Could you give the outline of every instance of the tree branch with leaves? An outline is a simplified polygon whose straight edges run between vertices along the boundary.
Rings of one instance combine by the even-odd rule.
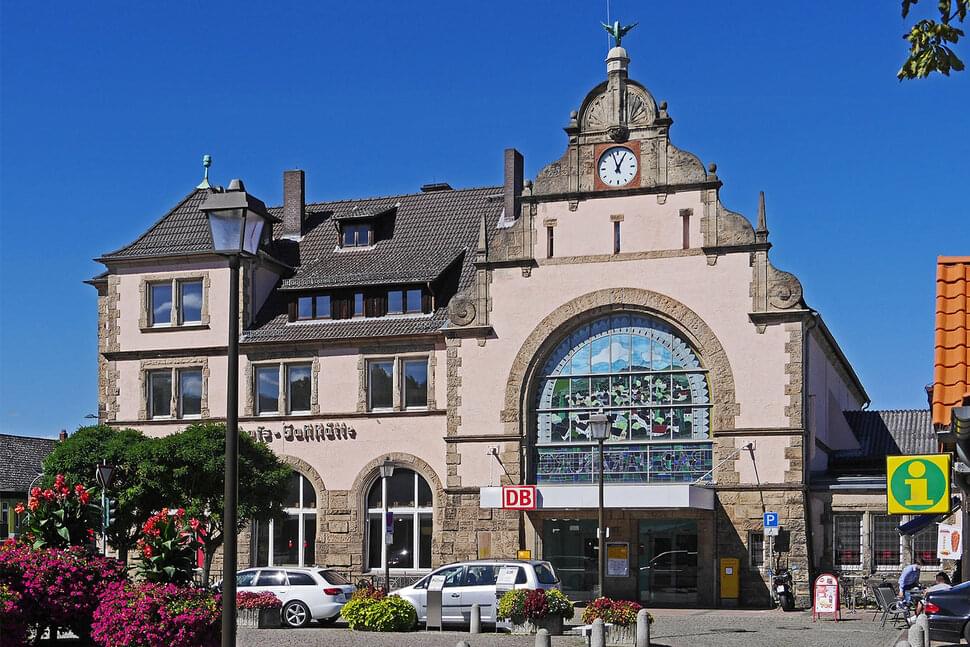
[[[954,26],[954,22],[963,23],[970,7],[970,0],[938,0],[937,5],[940,20],[926,19],[918,20],[903,37],[910,45],[909,56],[897,74],[900,80],[925,78],[935,71],[948,77],[951,71],[964,71],[964,64],[950,46],[957,43],[964,33],[960,28]],[[905,20],[919,0],[902,0],[902,16]]]

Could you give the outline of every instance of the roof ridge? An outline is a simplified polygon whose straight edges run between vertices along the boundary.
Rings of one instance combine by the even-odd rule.
[[[127,244],[112,251],[100,255],[97,260],[105,259],[119,254],[123,251],[133,246],[145,238],[160,224],[180,208],[200,191],[210,191],[210,189],[201,189],[196,187],[153,223],[138,237]]]
[[[388,200],[397,198],[461,193],[480,191],[491,189],[500,189],[505,188],[501,185],[487,185],[483,186],[470,187],[455,189],[445,191],[402,193],[403,194],[350,198],[326,201],[307,202],[306,207],[322,205],[378,200]],[[281,206],[271,208],[281,208]]]

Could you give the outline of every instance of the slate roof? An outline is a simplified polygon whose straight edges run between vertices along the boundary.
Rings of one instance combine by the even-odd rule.
[[[495,225],[504,204],[491,196],[501,195],[502,187],[487,187],[333,202],[308,204],[307,230],[298,247],[299,259],[292,259],[292,264],[298,266],[294,275],[283,280],[280,287],[284,290],[359,286],[358,285],[433,281],[465,252],[476,247],[481,218],[487,218],[490,226]],[[393,228],[393,235],[377,242],[373,247],[339,249],[338,230],[332,221],[348,218],[356,212],[379,213],[393,208],[397,204],[397,209],[379,218],[383,227]],[[472,254],[465,254],[466,265],[470,264]]]
[[[195,189],[133,242],[115,251],[102,255],[100,260],[121,259],[144,256],[159,256],[189,253],[203,253],[212,250],[211,234],[206,215],[198,209],[206,196],[210,193],[210,189]]]
[[[831,458],[834,464],[855,464],[868,463],[882,465],[886,455],[905,454],[934,453],[938,451],[937,438],[932,423],[929,409],[917,410],[890,410],[844,411],[844,415],[859,443],[860,448],[852,450],[838,450],[832,454]]]
[[[51,439],[0,434],[0,492],[26,493],[31,483],[35,480],[44,460],[52,451],[57,441]]]
[[[970,257],[939,257],[937,265],[935,329],[934,376],[932,394],[933,424],[950,427],[950,407],[962,405],[965,396],[970,395],[970,318]]]

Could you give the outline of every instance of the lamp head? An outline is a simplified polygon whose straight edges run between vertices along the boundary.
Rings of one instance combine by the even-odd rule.
[[[393,475],[394,469],[394,465],[389,458],[385,458],[383,462],[380,467],[380,473],[382,478],[389,478]]]
[[[263,202],[247,193],[241,180],[233,179],[225,191],[212,190],[199,208],[208,216],[214,252],[228,255],[241,254],[252,256],[257,253],[266,222],[276,222],[280,220],[269,214]]]
[[[589,418],[589,428],[593,439],[598,440],[604,440],[608,437],[609,423],[609,419],[607,415],[601,412],[595,414],[591,414]]]

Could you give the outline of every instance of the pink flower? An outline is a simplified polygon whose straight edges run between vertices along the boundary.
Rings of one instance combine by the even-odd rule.
[[[39,500],[35,497],[31,497],[28,502],[28,507],[31,512],[33,512],[37,510],[39,506]]]
[[[14,510],[16,514],[20,514],[24,513],[25,509],[23,502],[20,502],[15,506]]]

